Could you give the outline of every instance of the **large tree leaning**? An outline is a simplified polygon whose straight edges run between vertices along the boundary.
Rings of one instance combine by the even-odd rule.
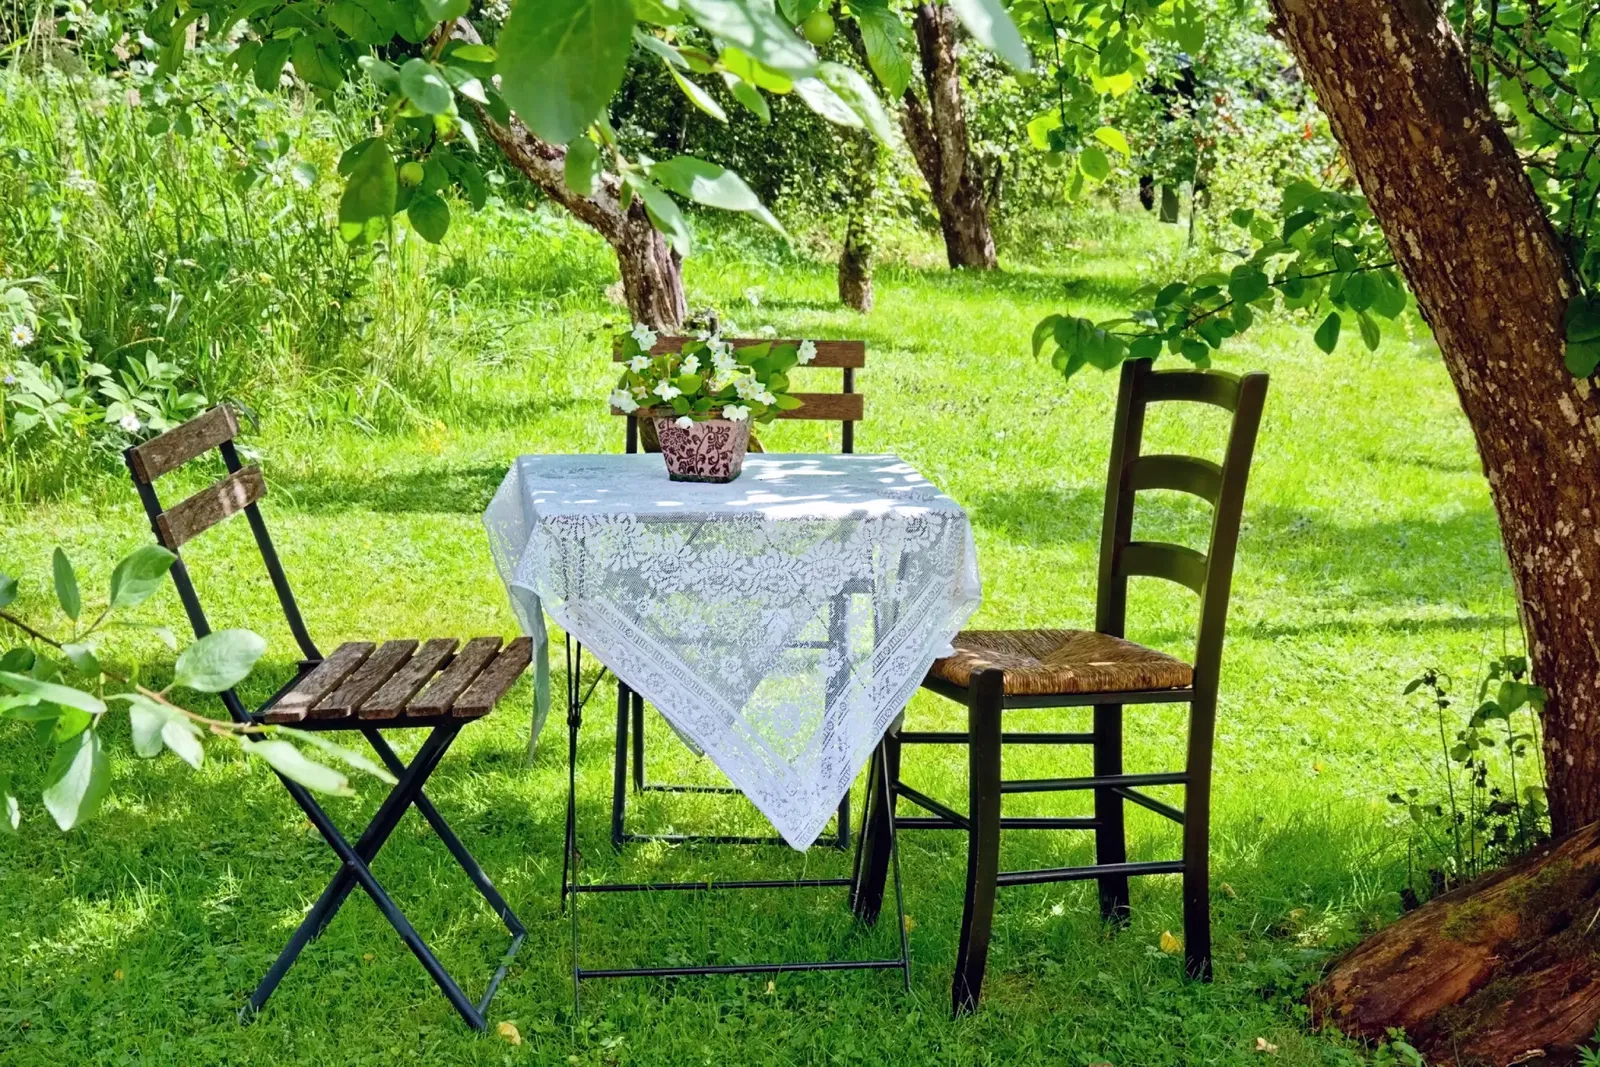
[[[1600,670],[1600,416],[1591,382],[1574,379],[1563,367],[1564,313],[1576,284],[1523,168],[1470,71],[1461,43],[1431,0],[1271,0],[1283,32],[1314,89],[1432,329],[1473,432],[1499,519],[1537,680],[1549,690],[1545,743],[1554,827],[1569,838],[1511,870],[1432,901],[1338,961],[1310,997],[1319,1018],[1376,1040],[1391,1026],[1405,1026],[1431,1062],[1507,1063],[1537,1049],[1569,1054],[1600,1020],[1600,972],[1591,940],[1600,887],[1600,827],[1574,832],[1600,818]]]
[[[1432,0],[1271,0],[1283,32],[1316,94],[1437,340],[1474,436],[1493,498],[1516,589],[1536,680],[1549,690],[1545,740],[1554,828],[1560,834],[1600,818],[1600,426],[1600,408],[1590,381],[1572,378],[1563,365],[1564,314],[1577,285],[1519,159],[1470,72],[1461,43]]]
[[[912,85],[903,94],[902,128],[915,161],[928,184],[941,224],[949,265],[953,268],[993,269],[996,265],[995,250],[982,183],[971,153],[960,80],[961,46],[957,37],[959,23],[950,5],[932,0],[916,7],[913,26],[918,46],[926,103]]]

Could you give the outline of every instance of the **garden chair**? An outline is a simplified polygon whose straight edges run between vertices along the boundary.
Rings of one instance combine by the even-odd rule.
[[[423,787],[464,725],[488,714],[530,662],[531,640],[523,636],[502,647],[500,637],[476,637],[460,647],[455,639],[347,642],[325,658],[310,637],[258,507],[266,487],[258,465],[242,465],[233,440],[239,430],[234,412],[224,405],[126,451],[125,458],[160,545],[175,553],[203,532],[242,511],[247,518],[288,625],[304,657],[294,677],[252,713],[232,689],[220,695],[232,718],[239,723],[268,723],[303,731],[358,731],[398,780],[355,844],[351,845],[305,787],[279,774],[284,786],[341,861],[341,867],[241,1011],[244,1020],[260,1010],[308,941],[320,935],[356,884],[365,890],[463,1018],[476,1029],[486,1029],[484,1013],[524,939],[525,928],[425,794]],[[510,932],[512,941],[479,1002],[469,1000],[374,876],[369,866],[411,806],[421,813]],[[220,451],[227,475],[172,507],[163,507],[156,493],[155,480],[214,448]],[[197,638],[210,632],[210,624],[181,556],[170,572]],[[409,765],[401,761],[380,731],[424,728],[430,731]]]
[[[875,764],[867,786],[867,820],[856,855],[855,911],[867,921],[875,920],[882,902],[889,851],[874,826],[902,797],[931,815],[894,820],[900,829],[957,829],[969,832],[965,901],[952,991],[953,1010],[958,1015],[976,1008],[985,971],[997,887],[1097,879],[1102,916],[1116,923],[1127,921],[1131,875],[1182,874],[1186,974],[1207,981],[1212,972],[1209,906],[1209,805],[1218,678],[1244,494],[1268,382],[1264,372],[1238,376],[1211,370],[1153,371],[1149,359],[1124,362],[1116,411],[1100,551],[1095,631],[1052,630],[964,631],[954,640],[956,654],[934,663],[923,686],[969,707],[967,732],[892,730],[882,773]],[[1194,590],[1202,599],[1193,664],[1123,639],[1128,579],[1136,575],[1168,579]],[[1184,400],[1217,406],[1233,413],[1222,464],[1182,455],[1140,454],[1147,404]],[[1123,706],[1171,702],[1190,706],[1186,768],[1177,772],[1123,773]],[[1208,551],[1131,539],[1136,493],[1157,488],[1200,496],[1214,507]],[[1001,872],[998,864],[1001,830],[1086,829],[1096,834],[1095,865]],[[966,745],[969,758],[969,809],[965,815],[900,781],[901,748],[909,744]],[[1093,746],[1093,776],[1002,780],[1002,749],[1013,744]],[[1178,860],[1128,862],[1123,818],[1129,801],[1183,826],[1183,856]],[[1008,817],[1001,814],[1001,799],[1010,794],[1092,790],[1094,816]],[[1092,729],[1086,732],[1012,732],[1001,727],[1005,713],[1016,709],[1092,707]],[[1139,790],[1161,784],[1187,787],[1183,811]]]
[[[733,786],[651,782],[647,780],[643,699],[619,680],[612,816],[612,840],[615,848],[629,842],[658,841],[672,843],[783,845],[781,837],[695,834],[638,834],[627,832],[625,822],[629,772],[630,717],[632,745],[632,785],[635,792],[663,792],[738,795]],[[855,370],[865,367],[866,349],[864,340],[816,341],[816,357],[806,367],[842,369],[842,387],[839,393],[793,393],[803,406],[781,414],[779,418],[815,421],[838,421],[841,425],[841,455],[854,453],[854,424],[864,418],[864,395],[855,391]],[[850,798],[847,792],[840,804],[833,844],[841,850],[849,846]],[[831,637],[835,628],[846,625],[849,589],[832,604],[829,623]],[[650,350],[652,355],[680,351],[688,337],[662,335]],[[627,417],[625,451],[631,455],[641,448],[640,420]],[[764,343],[799,344],[799,340],[729,339],[735,348]],[[619,341],[614,347],[613,360],[620,363],[624,359]]]

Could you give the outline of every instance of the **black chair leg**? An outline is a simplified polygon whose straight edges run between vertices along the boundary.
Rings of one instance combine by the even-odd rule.
[[[1185,971],[1189,978],[1209,982],[1212,978],[1212,960],[1209,881],[1209,824],[1212,760],[1215,714],[1215,694],[1198,696],[1192,704],[1188,747],[1186,801],[1185,807],[1183,893],[1185,936]]]
[[[891,859],[890,813],[896,801],[892,784],[898,780],[901,757],[901,744],[892,732],[884,737],[885,760],[873,759],[870,763],[863,815],[863,825],[858,840],[852,881],[851,906],[857,917],[867,924],[875,924],[881,911]],[[888,782],[886,787],[884,769],[880,764],[886,765]]]
[[[635,791],[642,791],[645,787],[645,765],[644,698],[635,692],[632,696],[633,783]]]
[[[1001,816],[1001,771],[1003,687],[1003,671],[984,670],[973,677],[969,695],[969,815],[968,858],[965,901],[952,990],[952,1013],[958,1016],[975,1010],[980,998],[992,928],[997,882]]]
[[[1096,830],[1096,864],[1124,864],[1127,860],[1125,832],[1125,799],[1113,789],[1096,789],[1094,796],[1095,816],[1099,824]],[[1095,705],[1093,716],[1093,770],[1097,777],[1123,774],[1122,705]],[[1119,925],[1127,924],[1130,910],[1129,879],[1125,874],[1098,878],[1100,911],[1105,921]]]

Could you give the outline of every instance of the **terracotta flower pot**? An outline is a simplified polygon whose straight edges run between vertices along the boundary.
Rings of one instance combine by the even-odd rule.
[[[677,425],[676,417],[656,416],[654,424],[670,480],[727,483],[739,478],[750,437],[749,420],[735,421],[719,418],[693,422],[687,429]]]

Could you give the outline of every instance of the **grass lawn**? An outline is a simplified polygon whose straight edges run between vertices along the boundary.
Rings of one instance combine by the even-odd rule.
[[[525,765],[528,683],[459,741],[430,792],[530,927],[529,941],[490,1012],[520,1030],[520,1043],[467,1031],[369,901],[357,894],[297,964],[255,1025],[240,1027],[234,1013],[334,870],[332,856],[271,775],[215,747],[199,773],[170,757],[138,764],[119,736],[115,793],[98,822],[63,836],[38,806],[39,763],[17,768],[27,809],[20,836],[0,838],[0,1064],[827,1064],[1358,1063],[1360,1048],[1310,1031],[1294,996],[1327,953],[1394,912],[1406,854],[1384,796],[1397,784],[1427,783],[1428,722],[1398,691],[1421,667],[1436,664],[1464,679],[1518,638],[1509,581],[1472,442],[1436,353],[1396,333],[1377,355],[1349,342],[1324,357],[1302,324],[1257,329],[1221,365],[1273,373],[1242,539],[1222,688],[1214,817],[1215,984],[1186,984],[1159,939],[1182,928],[1176,877],[1136,881],[1132,927],[1111,936],[1098,923],[1092,883],[1007,889],[1000,897],[984,1010],[953,1022],[946,1007],[962,896],[964,838],[907,833],[903,852],[915,980],[908,996],[892,972],[590,983],[573,1027],[567,925],[558,906],[566,766],[560,715],[553,716],[532,767]],[[590,240],[574,236],[552,275],[540,253],[466,234],[432,268],[454,294],[433,311],[432,340],[460,355],[456,400],[405,435],[310,429],[291,402],[268,408],[255,437],[270,484],[267,514],[317,640],[513,631],[478,518],[511,459],[520,452],[620,450],[621,424],[604,414],[608,262]],[[1176,233],[1142,221],[1110,227],[1053,263],[984,277],[905,267],[880,272],[877,311],[865,320],[837,307],[827,265],[715,251],[687,266],[691,304],[717,303],[747,328],[770,322],[789,334],[868,339],[867,410],[857,449],[899,453],[963,503],[975,523],[985,596],[974,626],[1092,626],[1094,570],[1115,376],[1088,371],[1067,385],[1027,348],[1033,322],[1068,304],[1091,316],[1118,313]],[[857,928],[839,890],[585,900],[583,951],[587,966],[892,954],[893,924]],[[580,836],[592,874],[657,878],[848,874],[849,856],[828,850],[608,848],[611,687],[596,691],[579,754]],[[149,537],[130,486],[110,478],[59,504],[0,510],[0,568],[25,571],[24,612],[45,613],[49,549],[62,543],[102,590],[110,561]],[[414,813],[375,864],[424,935],[474,996],[503,948],[503,931]],[[258,695],[292,671],[293,647],[237,522],[185,552],[217,624],[252,624],[271,640]],[[636,827],[759,831],[760,821],[743,801],[650,794],[631,811]],[[1137,587],[1129,636],[1187,654],[1193,597]],[[1181,767],[1181,716],[1160,708],[1130,710],[1128,770]],[[1152,419],[1150,448],[1219,454],[1222,417],[1181,405]],[[1006,867],[1087,863],[1088,836],[1015,833],[1005,844]],[[908,749],[907,780],[946,800],[964,799],[964,760],[957,750]],[[1205,531],[1202,511],[1155,497],[1135,533],[1197,542]],[[652,776],[712,779],[651,716]],[[1132,808],[1131,859],[1176,856],[1176,832]],[[1087,752],[1008,755],[1008,776],[1087,773]],[[829,428],[781,426],[768,436],[773,451],[826,448]],[[366,779],[357,799],[328,802],[347,828],[364,824],[383,788]],[[965,713],[924,693],[910,707],[917,724],[954,726]],[[170,589],[143,610],[183,626]],[[1083,798],[1038,798],[1037,812],[1080,812]],[[1030,713],[1071,730],[1078,713]]]

